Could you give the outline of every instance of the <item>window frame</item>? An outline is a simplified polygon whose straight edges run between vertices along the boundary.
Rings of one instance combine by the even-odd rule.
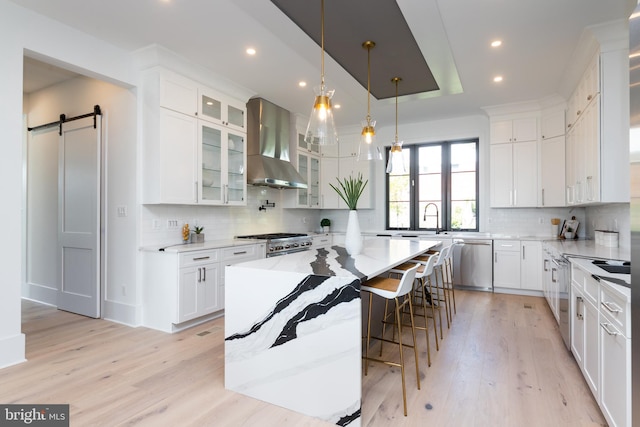
[[[452,230],[451,225],[452,202],[451,195],[452,176],[451,171],[451,147],[456,144],[475,143],[475,182],[476,206],[475,210],[476,228],[465,228],[455,229],[455,231],[475,232],[479,231],[480,218],[479,181],[479,151],[480,147],[479,138],[467,138],[463,139],[449,140],[404,145],[403,149],[411,150],[409,165],[410,195],[410,215],[408,228],[390,227],[389,202],[389,174],[385,174],[385,230],[405,230],[422,232],[427,231],[435,231],[435,228],[419,228],[420,203],[418,198],[419,192],[419,151],[420,147],[441,146],[442,159],[441,172],[441,192],[442,196],[440,213],[442,220],[439,231]],[[388,163],[390,148],[386,147],[386,160]]]

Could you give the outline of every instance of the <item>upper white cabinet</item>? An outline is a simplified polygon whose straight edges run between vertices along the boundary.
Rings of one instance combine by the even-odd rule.
[[[491,144],[507,143],[514,142],[537,141],[538,137],[537,117],[527,117],[525,118],[521,118],[501,120],[492,121],[490,129],[490,138]]]
[[[537,141],[527,141],[514,143],[492,144],[490,148],[490,197],[491,207],[537,207]]]
[[[569,107],[567,115],[567,156],[566,160],[567,174],[566,186],[567,204],[580,205],[599,203],[629,202],[629,138],[628,49],[617,49],[595,54],[569,101]]]
[[[246,115],[243,103],[219,96],[188,79],[168,70],[158,67],[145,72],[143,78],[143,204],[246,204]]]
[[[309,144],[304,141],[304,134],[296,132],[297,140],[295,146],[289,145],[293,148],[291,154],[293,163],[296,167],[298,172],[307,182],[307,189],[303,188],[295,190],[288,190],[285,197],[285,202],[287,207],[303,208],[320,208],[320,192],[321,170],[319,149],[319,145],[315,144]]]
[[[199,130],[198,151],[199,155],[198,202],[205,204],[246,205],[246,135],[206,121],[199,120]]]
[[[565,185],[566,142],[565,135],[565,114],[564,105],[543,110],[541,118],[540,163],[540,194],[538,207],[561,207],[566,205],[565,194],[566,196]]]
[[[227,127],[234,130],[246,133],[246,105],[241,102],[225,96],[207,88],[200,88],[198,91],[198,114],[199,118]]]

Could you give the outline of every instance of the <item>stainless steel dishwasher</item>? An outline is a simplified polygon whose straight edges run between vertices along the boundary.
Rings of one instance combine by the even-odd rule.
[[[454,273],[454,285],[463,289],[469,289],[493,291],[493,241],[490,239],[473,239],[455,238],[453,251]]]

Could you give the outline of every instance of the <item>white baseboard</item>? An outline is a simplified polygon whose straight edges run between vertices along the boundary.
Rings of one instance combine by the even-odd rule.
[[[0,338],[0,369],[17,364],[22,363],[26,361],[25,354],[25,335],[21,333],[19,334],[3,338]]]
[[[128,326],[137,327],[142,325],[142,307],[107,300],[104,302],[103,309],[102,318],[118,323],[120,323]]]

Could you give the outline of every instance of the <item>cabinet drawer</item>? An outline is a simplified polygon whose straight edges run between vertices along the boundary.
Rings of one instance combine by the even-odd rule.
[[[586,277],[587,277],[584,271],[578,267],[572,264],[572,281],[575,286],[582,291],[584,289],[584,285]]]
[[[494,240],[493,247],[494,251],[498,250],[501,251],[511,251],[520,252],[520,241],[514,240]]]
[[[595,279],[586,273],[585,272],[584,287],[583,292],[585,297],[590,301],[596,306],[600,305],[599,304],[600,283]]]
[[[218,261],[219,257],[219,250],[204,250],[202,251],[197,251],[182,253],[180,255],[180,268],[189,266],[202,264],[214,262]]]
[[[266,255],[265,244],[256,244],[254,245],[249,245],[229,247],[221,249],[222,254],[221,257],[221,261],[226,265],[262,258]]]
[[[314,236],[312,239],[314,249],[316,247],[323,247],[330,246],[332,243],[332,236],[328,235],[324,236]]]
[[[607,283],[600,281],[600,312],[604,314],[604,318],[600,322],[610,322],[626,337],[630,337],[630,305],[627,298],[614,290]]]

